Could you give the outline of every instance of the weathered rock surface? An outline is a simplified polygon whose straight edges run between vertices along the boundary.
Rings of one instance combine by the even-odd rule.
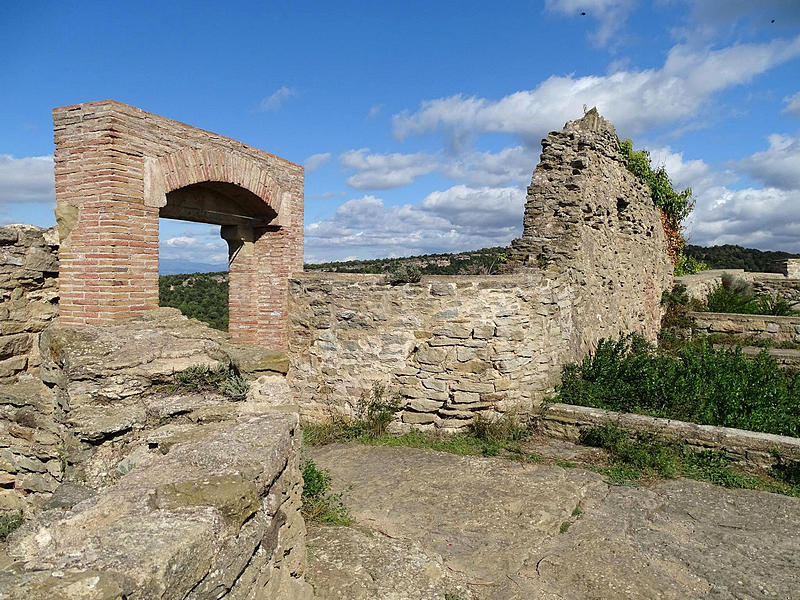
[[[195,431],[193,436],[161,449],[156,441],[155,457],[129,471],[113,485],[70,506],[70,500],[26,523],[10,539],[8,553],[15,561],[0,571],[0,599],[20,599],[32,597],[75,599],[136,599],[169,598],[191,600],[225,598],[311,598],[311,588],[303,581],[305,528],[299,512],[302,484],[298,467],[299,435],[297,415],[273,412]]]
[[[333,445],[311,451],[316,464],[331,471],[336,490],[343,491],[357,528],[367,529],[367,534],[331,528],[313,532],[309,571],[319,598],[397,598],[391,560],[399,553],[393,547],[409,548],[410,561],[421,561],[419,565],[441,565],[468,592],[451,598],[556,600],[561,599],[717,598],[728,599],[765,597],[798,598],[797,574],[800,570],[799,500],[770,493],[727,489],[690,480],[663,481],[648,487],[609,487],[600,475],[580,469],[468,457],[404,448]],[[432,578],[430,585],[416,569],[421,588],[409,598],[442,598],[452,582]],[[387,556],[385,566],[365,555]]]

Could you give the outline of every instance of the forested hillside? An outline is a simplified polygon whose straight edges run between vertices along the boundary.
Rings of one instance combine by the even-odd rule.
[[[685,254],[706,263],[712,269],[741,269],[754,272],[769,272],[771,262],[788,258],[799,258],[800,255],[773,251],[764,251],[728,244],[709,248],[692,245],[687,245],[684,250]]]
[[[228,330],[228,272],[218,272],[216,273],[201,273],[174,275],[164,275],[159,277],[159,305],[177,308],[185,315],[208,323],[211,327],[222,330]]]
[[[350,273],[388,273],[394,271],[402,264],[414,266],[424,275],[481,274],[494,274],[505,261],[507,249],[502,246],[455,254],[434,254],[418,256],[310,264],[303,265],[306,271],[316,271]],[[228,330],[228,274],[224,272],[160,276],[160,305],[178,308],[183,314],[206,322],[217,329]],[[733,245],[716,246],[709,248],[687,244],[684,253],[706,263],[711,268],[742,268],[749,271],[767,271],[770,263],[780,259],[800,256],[783,252],[762,251]]]

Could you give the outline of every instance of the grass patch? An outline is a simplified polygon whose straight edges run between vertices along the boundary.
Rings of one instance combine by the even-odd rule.
[[[23,522],[23,516],[22,511],[4,511],[0,516],[0,540],[5,540],[10,534],[21,526]]]
[[[567,532],[571,524],[569,521],[565,521],[560,525],[559,532],[559,533],[563,534]]]
[[[776,468],[780,463],[779,458],[769,475],[757,475],[743,472],[735,467],[729,457],[723,452],[712,450],[695,451],[683,442],[668,440],[646,433],[632,434],[614,424],[605,425],[581,431],[580,442],[587,445],[604,449],[608,454],[608,467],[599,469],[614,484],[630,484],[644,479],[684,477],[711,482],[725,487],[763,490],[792,496],[800,497],[800,480],[792,479],[798,475],[790,469],[800,469],[796,464],[785,472],[789,473],[787,477],[776,476]]]
[[[636,413],[697,423],[730,427],[796,437],[800,437],[800,372],[780,368],[775,360],[765,351],[754,357],[744,356],[740,349],[716,349],[705,340],[697,340],[679,345],[671,353],[656,349],[640,336],[628,335],[616,341],[601,340],[595,352],[586,356],[582,362],[564,366],[561,388],[554,399],[563,403]]]
[[[304,442],[311,446],[340,442],[353,442],[370,445],[393,446],[400,446],[440,451],[463,456],[500,456],[518,459],[534,464],[543,458],[535,452],[526,452],[523,448],[523,442],[529,438],[529,430],[514,414],[509,413],[496,419],[491,419],[478,415],[466,431],[453,434],[446,434],[413,430],[401,435],[390,434],[357,419],[338,418],[328,423],[305,425],[303,430]]]
[[[166,391],[171,394],[181,392],[197,392],[210,391],[222,394],[234,400],[244,400],[249,390],[249,383],[235,371],[231,365],[222,365],[216,368],[210,368],[206,365],[193,365],[186,369],[173,374],[171,382],[166,385]]]
[[[343,504],[341,494],[330,494],[331,477],[327,470],[319,469],[313,461],[306,459],[302,464],[303,487],[302,496],[302,513],[307,522],[313,522],[327,525],[342,526],[349,526],[352,521],[347,509]]]

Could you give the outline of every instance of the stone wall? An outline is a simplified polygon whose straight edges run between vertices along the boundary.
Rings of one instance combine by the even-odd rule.
[[[612,127],[592,110],[581,120],[568,123],[563,131],[551,133],[543,142],[543,154],[528,191],[523,237],[512,245],[511,262],[519,271],[501,276],[476,277],[462,276],[424,278],[420,283],[389,286],[379,276],[309,273],[295,275],[290,284],[291,337],[289,382],[305,416],[323,418],[339,411],[355,412],[375,381],[386,386],[388,394],[398,394],[403,409],[397,426],[454,429],[468,425],[476,413],[496,414],[512,408],[526,412],[552,390],[565,363],[581,359],[602,338],[615,338],[622,332],[637,332],[654,341],[660,326],[662,291],[672,286],[672,270],[659,211],[653,205],[648,188],[627,171],[618,152],[619,143]]]
[[[290,313],[292,317],[289,382],[304,414],[319,419],[341,411],[357,413],[359,401],[370,392],[374,381],[387,386],[387,394],[399,393],[404,407],[402,423],[453,428],[465,426],[477,411],[501,411],[520,406],[527,411],[532,399],[541,399],[552,387],[559,375],[559,366],[568,358],[569,339],[573,336],[571,290],[538,274],[477,277],[425,277],[420,283],[392,286],[382,282],[382,276],[319,273],[296,275],[290,285]]]
[[[600,338],[614,337],[621,331],[638,331],[654,341],[660,327],[662,290],[671,288],[673,267],[669,259],[661,211],[654,206],[648,186],[628,171],[619,152],[619,141],[612,125],[592,109],[581,119],[567,123],[562,131],[550,133],[542,142],[543,150],[528,190],[522,237],[512,242],[510,262],[543,269],[547,276],[567,283],[573,289],[575,330],[581,333],[571,339],[575,352],[584,353],[593,348]]]
[[[54,228],[48,230],[29,225],[11,225],[0,227],[0,337],[0,383],[7,383],[26,373],[35,374],[39,364],[38,336],[58,313],[58,291],[57,286],[58,264],[56,255],[58,245],[57,234]]]
[[[722,284],[722,275],[727,274],[751,283],[756,294],[765,294],[783,298],[790,302],[800,302],[800,278],[791,278],[779,273],[769,273],[747,272],[741,269],[720,269],[703,271],[695,274],[675,278],[675,283],[681,283],[687,287],[687,292],[690,297],[705,301],[709,293],[716,287]]]
[[[800,344],[800,316],[788,317],[702,312],[692,312],[688,314],[694,319],[695,327],[699,332],[714,333],[739,334],[767,339],[777,342],[788,341]]]
[[[628,431],[652,434],[686,443],[692,450],[699,451],[713,449],[722,451],[735,462],[768,470],[775,464],[775,450],[785,460],[800,460],[800,442],[797,438],[744,430],[685,422],[636,414],[624,413],[589,407],[560,404],[556,403],[537,413],[534,420],[538,430],[550,437],[575,441],[579,440],[581,431],[609,424],[618,426]]]

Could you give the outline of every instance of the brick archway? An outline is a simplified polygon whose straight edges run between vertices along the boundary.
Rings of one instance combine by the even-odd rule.
[[[127,318],[158,306],[158,218],[163,217],[219,224],[229,247],[230,298],[230,333],[235,340],[268,347],[285,348],[287,343],[287,285],[290,272],[302,269],[303,167],[233,140],[113,101],[100,101],[54,109],[57,216],[61,240],[60,259],[60,319],[66,324],[78,326]]]

